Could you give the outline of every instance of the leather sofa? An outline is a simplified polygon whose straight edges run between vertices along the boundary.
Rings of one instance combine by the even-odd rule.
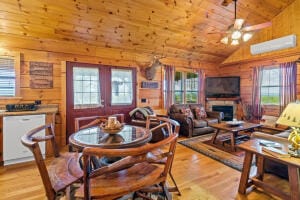
[[[188,137],[196,136],[214,132],[214,128],[210,127],[208,123],[220,123],[224,116],[222,112],[210,111],[206,111],[206,113],[207,117],[199,119],[197,119],[195,113],[195,109],[198,107],[203,107],[202,104],[172,104],[168,110],[168,116],[172,119],[178,121],[180,124],[180,132],[179,130],[180,135],[184,135]],[[183,112],[184,109],[190,109],[191,113],[193,114],[189,116],[184,113]]]

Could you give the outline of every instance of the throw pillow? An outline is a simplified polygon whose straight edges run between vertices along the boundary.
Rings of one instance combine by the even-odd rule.
[[[193,114],[189,108],[182,108],[181,110],[181,114],[182,113],[186,116],[191,118],[194,119],[194,118]]]
[[[204,119],[207,117],[206,111],[205,111],[204,107],[196,107],[195,110],[195,116],[197,120]]]

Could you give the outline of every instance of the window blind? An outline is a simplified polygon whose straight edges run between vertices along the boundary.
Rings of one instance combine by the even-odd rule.
[[[10,58],[4,57],[0,57],[0,96],[15,96],[15,80],[16,78],[14,66],[14,60]]]

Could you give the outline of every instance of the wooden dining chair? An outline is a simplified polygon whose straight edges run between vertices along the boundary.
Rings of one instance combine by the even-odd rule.
[[[166,199],[171,199],[171,196],[166,186],[167,176],[173,161],[177,138],[178,134],[174,134],[169,137],[159,142],[153,144],[149,143],[135,148],[115,149],[104,149],[92,147],[88,147],[83,150],[84,170],[84,184],[77,190],[75,195],[77,198],[92,199],[115,199],[125,195],[156,184],[160,186]],[[123,157],[122,159],[106,166],[95,169],[90,168],[90,164],[92,156],[107,157],[115,157],[119,156]],[[158,154],[150,154],[148,153],[162,147],[166,147]],[[165,158],[166,162],[162,165],[155,164],[155,162]]]
[[[81,117],[75,118],[75,132],[76,132],[82,129],[87,128],[94,126],[99,125],[106,122],[109,116],[113,116],[117,117],[117,118],[120,123],[124,123],[124,114],[111,114],[113,115],[97,116]]]
[[[58,198],[65,194],[68,196],[70,195],[70,189],[72,184],[82,181],[83,172],[79,164],[79,161],[81,154],[77,153],[71,153],[67,152],[60,155],[55,139],[55,135],[54,128],[52,124],[48,124],[36,128],[30,131],[24,135],[21,139],[22,144],[27,147],[31,150],[33,154],[46,192],[46,195],[49,200],[53,200]],[[55,157],[47,169],[39,144],[39,142],[50,142]],[[36,136],[36,134],[44,130],[46,131],[46,136]]]
[[[149,129],[154,135],[157,131],[156,130],[160,129],[160,131],[164,132],[164,134],[169,136],[171,135],[175,135],[179,134],[180,124],[176,121],[166,117],[154,116],[151,115],[147,116],[146,124],[146,128]],[[172,173],[171,168],[172,170],[172,163],[169,172],[170,177],[174,185],[174,187],[168,187],[168,190],[171,192],[177,192],[181,197],[181,193],[173,176]],[[156,124],[158,124],[156,127],[150,128],[153,121],[156,121]],[[163,160],[160,160],[156,163],[165,163],[166,161],[166,159],[161,159]],[[157,149],[156,151],[161,151],[161,149]],[[157,154],[158,153],[154,151],[153,154]]]

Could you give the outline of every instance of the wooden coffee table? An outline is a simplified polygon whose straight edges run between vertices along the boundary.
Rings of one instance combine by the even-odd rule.
[[[289,158],[277,156],[274,156],[262,150],[262,147],[259,142],[259,139],[252,139],[237,146],[239,148],[245,151],[245,157],[238,191],[242,194],[245,194],[248,188],[254,185],[263,189],[267,192],[271,193],[283,199],[300,200],[300,187],[299,176],[300,162],[300,158],[296,158],[292,157]],[[286,193],[282,191],[277,187],[273,184],[273,185],[263,180],[264,174],[264,161],[266,158],[286,165],[288,166],[288,170],[290,190],[290,194]],[[254,156],[256,156],[256,160],[257,172],[254,177],[249,178],[252,161]]]
[[[231,126],[227,124],[225,123],[227,122],[224,122],[220,123],[215,123],[209,124],[209,126],[214,128],[217,129],[214,136],[212,137],[211,142],[213,144],[215,144],[216,139],[221,130],[226,131],[230,133],[231,146],[231,150],[234,151],[235,151],[236,138],[237,139],[243,137],[245,137],[245,135],[242,136],[238,134],[241,131],[248,131],[255,130],[253,129],[259,127],[262,125],[253,123],[245,122],[240,125],[236,126]]]

